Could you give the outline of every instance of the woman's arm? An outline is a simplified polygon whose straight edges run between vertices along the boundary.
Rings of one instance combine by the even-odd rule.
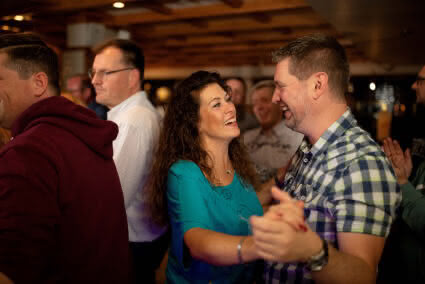
[[[184,241],[189,250],[192,257],[206,262],[213,265],[220,266],[225,266],[239,264],[241,259],[243,263],[253,261],[259,258],[256,251],[252,236],[234,236],[200,228],[193,228],[184,233]],[[239,244],[241,245],[239,250],[238,248]]]

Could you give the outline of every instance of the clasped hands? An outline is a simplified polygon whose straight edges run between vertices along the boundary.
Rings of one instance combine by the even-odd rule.
[[[264,216],[260,217],[256,216],[252,216],[250,220],[254,241],[258,256],[266,260],[281,262],[304,262],[321,250],[322,242],[320,238],[316,233],[312,231],[304,220],[304,203],[290,197],[288,193],[282,191],[276,187],[272,187],[272,197],[281,203],[271,206]]]

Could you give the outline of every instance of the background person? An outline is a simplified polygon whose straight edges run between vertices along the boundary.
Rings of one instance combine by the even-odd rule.
[[[135,283],[155,283],[155,271],[158,267],[168,247],[168,238],[165,227],[156,226],[146,214],[146,206],[144,195],[145,186],[151,167],[153,153],[158,141],[161,123],[161,119],[155,108],[141,89],[144,73],[144,57],[141,48],[132,41],[116,39],[106,42],[95,49],[96,56],[93,63],[93,67],[90,71],[92,82],[96,90],[96,101],[107,106],[110,110],[107,115],[108,120],[115,122],[118,126],[119,132],[113,143],[113,158],[119,175],[124,197],[128,223],[130,247],[132,255],[135,278]]]
[[[149,199],[152,206],[151,215],[157,218],[157,222],[171,225],[172,239],[166,274],[168,283],[250,283],[254,272],[253,267],[245,264],[258,258],[253,244],[247,219],[252,215],[262,215],[262,209],[252,186],[255,182],[255,173],[247,158],[246,153],[239,139],[240,131],[238,127],[235,107],[225,84],[217,73],[198,71],[180,83],[166,111],[159,145],[151,176]]]
[[[232,100],[236,108],[236,111],[238,115],[238,125],[242,133],[245,131],[259,126],[258,122],[252,112],[250,108],[246,103],[246,96],[247,88],[245,80],[240,77],[231,77],[226,80],[226,84],[230,87],[232,94]]]
[[[402,200],[397,220],[394,224],[388,239],[379,268],[379,279],[378,283],[425,283],[425,194],[425,161],[419,166],[414,177],[409,181],[413,167],[411,154],[409,149],[403,152],[398,142],[389,138],[384,140],[383,147],[386,155],[391,162],[397,178],[397,181],[401,188],[402,196]]]
[[[66,82],[66,90],[75,98],[82,102],[87,107],[95,112],[98,117],[102,119],[106,119],[107,107],[97,103],[95,99],[95,91],[90,79],[86,74],[78,74],[68,78]]]
[[[303,135],[288,128],[285,124],[282,118],[283,114],[279,106],[272,102],[272,98],[275,87],[274,81],[270,80],[260,81],[251,88],[250,93],[254,113],[261,126],[245,132],[243,136],[244,142],[247,147],[250,157],[256,167],[257,171],[260,175],[260,181],[264,183],[275,176],[279,168],[286,166],[298,147],[302,140]]]
[[[117,135],[117,127],[113,123],[99,120],[94,113],[59,96],[60,92],[57,55],[36,36],[29,34],[8,34],[0,36],[0,126],[11,129],[13,139],[1,148],[0,156],[0,271],[16,283],[129,283],[129,260],[128,235],[122,190],[112,157],[112,142]]]
[[[312,35],[299,38],[289,43],[275,52],[273,59],[277,64],[274,79],[276,86],[272,101],[279,105],[284,113],[285,123],[288,127],[305,135],[304,139],[291,162],[281,187],[285,194],[275,190],[274,196],[279,198],[280,204],[271,206],[268,214],[263,217],[251,217],[251,221],[255,242],[259,255],[267,260],[264,275],[267,283],[374,283],[376,279],[376,268],[399,201],[399,191],[392,169],[380,147],[370,138],[369,134],[358,126],[346,103],[344,94],[348,85],[349,67],[344,49],[335,38],[322,35]],[[307,231],[297,230],[279,218],[282,213],[287,218],[306,219]],[[304,210],[297,210],[300,200],[304,205]],[[279,210],[281,206],[286,206],[291,210]]]

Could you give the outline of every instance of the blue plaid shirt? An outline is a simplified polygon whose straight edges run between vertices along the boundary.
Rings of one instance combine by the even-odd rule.
[[[327,129],[312,147],[305,138],[301,144],[286,174],[282,189],[286,191],[294,198],[305,202],[305,218],[310,228],[338,249],[337,232],[347,232],[369,234],[384,237],[388,234],[397,207],[401,199],[400,191],[392,169],[385,155],[378,146],[364,130],[360,128],[349,109],[342,116]],[[314,283],[310,271],[301,263],[276,263],[268,262],[265,267],[264,276],[267,283]]]

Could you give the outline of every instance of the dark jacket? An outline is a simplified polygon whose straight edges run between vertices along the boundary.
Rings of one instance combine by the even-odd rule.
[[[118,176],[112,157],[112,143],[118,132],[117,126],[111,122],[98,119],[94,113],[61,97],[50,97],[34,104],[21,114],[12,127],[12,140],[0,151],[0,270],[17,283],[128,283],[129,267],[128,235],[123,196]]]

